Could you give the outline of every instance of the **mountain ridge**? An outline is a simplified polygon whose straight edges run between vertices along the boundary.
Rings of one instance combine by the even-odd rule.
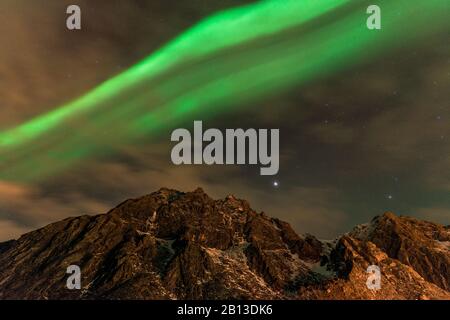
[[[449,299],[450,227],[406,217],[399,217],[389,212],[374,218],[369,224],[357,227],[332,242],[321,241],[311,235],[298,235],[288,223],[253,210],[248,202],[230,195],[223,199],[213,200],[200,187],[192,192],[182,192],[171,189],[163,188],[148,195],[123,202],[105,214],[68,218],[28,233],[15,240],[0,243],[0,299]],[[82,290],[66,289],[67,266],[77,264],[81,268]],[[367,287],[367,266],[377,264],[381,271],[381,288],[373,291]]]

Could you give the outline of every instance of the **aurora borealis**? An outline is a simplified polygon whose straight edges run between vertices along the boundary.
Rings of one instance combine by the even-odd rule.
[[[106,209],[128,197],[141,195],[163,186],[181,189],[202,185],[209,194],[220,196],[233,193],[250,200],[254,206],[318,234],[332,234],[387,209],[425,216],[429,207],[436,208],[440,221],[446,220],[449,206],[447,166],[448,98],[445,88],[448,81],[448,45],[448,1],[374,1],[382,10],[382,30],[368,30],[366,9],[373,1],[335,0],[183,1],[161,4],[154,1],[100,2],[95,4],[80,0],[85,26],[79,33],[58,29],[65,3],[49,2],[47,10],[39,10],[39,0],[32,5],[19,1],[1,5],[3,42],[11,44],[0,49],[0,80],[5,79],[0,89],[0,199],[0,221],[11,221],[24,228],[34,227],[61,217]],[[171,168],[169,161],[169,130],[203,119],[208,127],[280,128],[282,161],[275,193],[272,181],[263,180],[249,168],[225,168],[209,167]],[[32,23],[39,25],[42,31],[35,33]],[[15,37],[8,34],[7,30],[18,30]],[[38,217],[41,210],[47,212],[45,218]]]
[[[5,180],[26,181],[55,174],[87,156],[113,151],[117,145],[135,141],[144,135],[157,133],[161,128],[175,125],[183,119],[196,115],[209,117],[231,108],[229,101],[233,100],[233,107],[237,107],[244,102],[258,100],[286,89],[336,72],[375,55],[436,31],[446,26],[445,2],[439,1],[429,1],[410,8],[407,1],[380,1],[384,8],[383,25],[389,32],[375,32],[367,29],[362,11],[369,5],[367,1],[332,0],[308,1],[288,0],[281,3],[277,0],[267,0],[227,10],[206,18],[174,39],[151,55],[126,71],[110,79],[79,98],[13,128],[0,133],[0,154],[2,158],[0,177]],[[104,129],[112,125],[116,126],[113,134],[103,134]],[[407,24],[412,24],[412,28],[403,28]]]

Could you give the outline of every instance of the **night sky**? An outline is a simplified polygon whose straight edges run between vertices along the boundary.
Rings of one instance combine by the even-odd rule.
[[[113,152],[99,152],[57,172],[34,179],[0,179],[0,241],[16,237],[23,233],[69,216],[102,213],[128,198],[142,196],[165,186],[186,192],[201,187],[213,198],[222,198],[229,194],[248,200],[254,209],[287,221],[300,233],[308,232],[324,239],[332,238],[386,210],[445,224],[450,222],[450,32],[439,31],[403,44],[382,52],[364,60],[266,96],[243,103],[228,99],[219,113],[202,118],[198,114],[186,115],[180,122],[167,124],[155,134],[145,135],[134,141],[117,139]],[[219,10],[251,2],[234,0],[153,1],[149,0],[43,1],[7,0],[0,3],[0,133],[77,98],[114,76],[126,70],[205,17]],[[178,126],[192,130],[193,120],[202,120],[206,128],[280,128],[280,172],[275,176],[260,176],[258,166],[174,166],[170,160],[170,132]],[[68,31],[65,26],[65,7],[77,3],[82,9],[82,31]],[[6,178],[19,174],[6,158],[16,159],[21,150],[14,154],[0,153],[0,168]],[[103,134],[110,140],[128,122],[120,119],[109,123]],[[50,136],[49,140],[37,142],[31,157],[38,157],[55,138]],[[29,170],[37,172],[45,169],[31,165]],[[73,128],[81,129],[79,118]],[[66,135],[79,134],[68,129]],[[63,142],[68,136],[58,136]],[[149,90],[144,85],[139,90]],[[239,50],[245,51],[245,43]]]

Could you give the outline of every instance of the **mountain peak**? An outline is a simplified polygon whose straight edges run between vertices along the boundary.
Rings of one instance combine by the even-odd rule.
[[[449,298],[447,272],[449,253],[446,243],[449,230],[439,225],[387,213],[341,237],[335,243],[323,242],[311,235],[299,236],[287,222],[255,212],[247,201],[231,196],[217,200],[211,198],[200,188],[188,193],[161,187],[158,191],[145,196],[125,201],[106,214],[69,218],[24,235],[20,239],[0,244],[0,298],[58,299],[92,299],[97,298],[120,299],[264,299],[299,298],[385,298],[414,299],[420,296]],[[366,269],[369,264],[379,264],[388,282],[385,288],[375,294],[365,286]],[[65,288],[66,268],[73,264],[78,265],[82,272],[83,290],[69,290]]]

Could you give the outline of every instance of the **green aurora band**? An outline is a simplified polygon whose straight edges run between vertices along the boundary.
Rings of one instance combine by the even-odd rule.
[[[449,2],[440,0],[387,0],[381,1],[347,0],[266,0],[257,3],[222,11],[203,20],[131,68],[105,82],[79,98],[17,126],[0,133],[0,180],[23,182],[39,180],[61,172],[89,156],[98,156],[115,152],[122,147],[177,126],[182,122],[208,118],[264,98],[307,83],[324,76],[331,75],[388,51],[412,45],[425,37],[446,31],[448,27]],[[382,10],[382,30],[368,30],[366,8],[371,4],[378,4]]]

